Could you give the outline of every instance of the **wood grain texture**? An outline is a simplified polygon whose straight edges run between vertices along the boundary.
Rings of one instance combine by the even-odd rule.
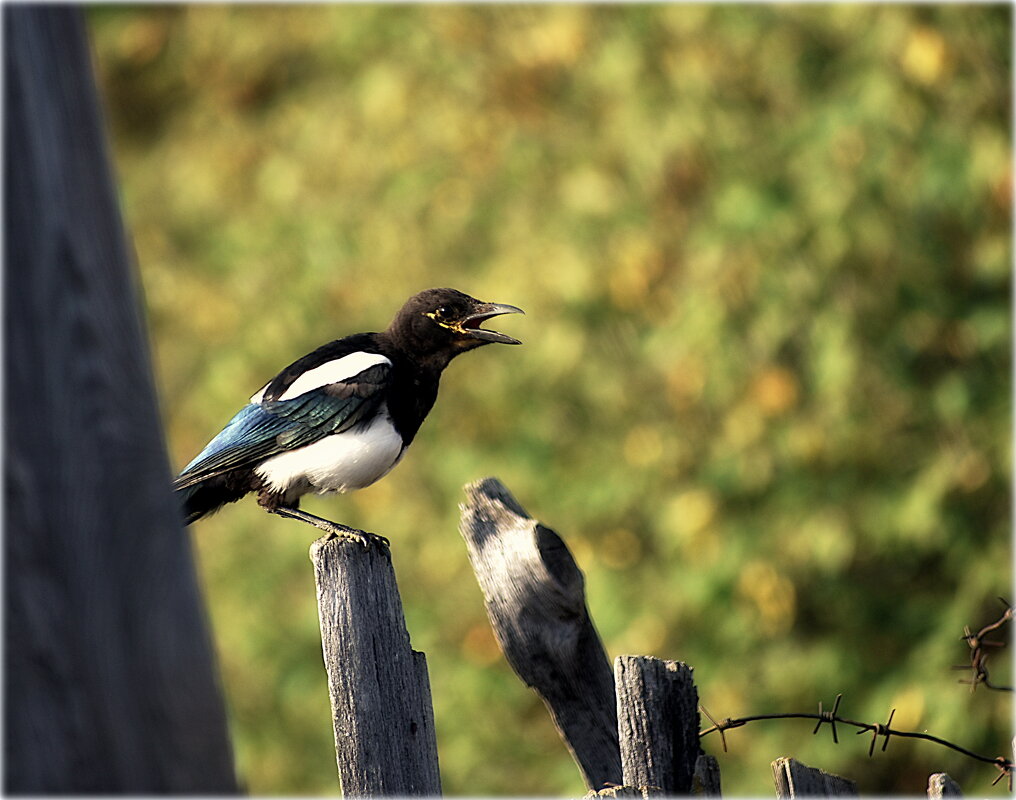
[[[692,792],[696,761],[700,755],[698,699],[691,668],[682,663],[643,656],[620,656],[615,660],[614,673],[617,695],[617,713],[624,784],[643,787],[658,787],[665,795],[686,795]]]
[[[499,481],[490,478],[466,486],[467,502],[462,508],[460,530],[483,595],[490,622],[504,655],[519,677],[544,700],[558,729],[576,761],[588,787],[597,791],[606,784],[622,784],[622,774],[618,744],[614,684],[609,663],[586,606],[583,575],[559,535],[532,519]]]
[[[819,769],[807,766],[793,758],[782,757],[772,762],[772,766],[776,788],[777,798],[820,797],[835,797],[839,796],[852,797],[859,796],[854,782]]]
[[[660,795],[663,793],[653,789],[630,786],[615,786],[588,793],[587,798],[595,797],[614,798],[647,798]]]
[[[365,547],[359,542],[336,538],[318,540],[311,545],[310,555],[315,571],[323,653],[332,708],[338,770],[343,792],[347,796],[396,796],[439,795],[441,791],[432,704],[425,655],[412,651],[389,553],[375,546]]]
[[[145,334],[109,164],[82,12],[75,7],[4,5],[4,229],[6,290],[4,300],[6,438],[5,479],[5,790],[10,793],[187,793],[220,794],[237,792],[224,711],[189,543],[170,489],[171,474],[162,436]]]
[[[929,776],[927,791],[927,796],[933,800],[939,800],[946,797],[962,797],[963,795],[961,788],[947,773],[936,773]]]
[[[721,797],[721,781],[719,764],[716,758],[710,755],[700,754],[695,763],[692,788],[692,793],[698,796]]]

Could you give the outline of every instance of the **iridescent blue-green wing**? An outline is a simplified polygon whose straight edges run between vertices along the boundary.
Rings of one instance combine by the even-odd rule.
[[[233,469],[252,467],[271,456],[310,444],[330,434],[339,433],[373,417],[383,402],[390,379],[391,365],[386,358],[382,361],[378,361],[355,375],[302,391],[308,384],[293,383],[297,394],[283,393],[279,399],[251,403],[242,408],[222,430],[181,473],[174,483],[174,489],[182,489]],[[336,377],[334,370],[330,373],[321,373],[329,380]]]

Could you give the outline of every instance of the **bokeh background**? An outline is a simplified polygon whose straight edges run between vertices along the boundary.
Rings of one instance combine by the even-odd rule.
[[[992,756],[1009,752],[1011,696],[957,684],[967,652],[961,629],[996,619],[1011,583],[1011,9],[1003,6],[195,6],[97,7],[88,11],[123,201],[143,285],[173,466],[185,465],[249,395],[282,367],[322,341],[384,326],[407,295],[442,284],[528,311],[500,323],[526,345],[480,349],[447,371],[438,403],[405,461],[382,483],[351,496],[308,500],[310,511],[390,536],[413,644],[429,657],[444,786],[449,794],[580,794],[584,788],[540,701],[511,674],[494,643],[456,524],[463,483],[494,473],[531,511],[563,535],[586,574],[590,608],[610,655],[642,652],[693,664],[703,705],[718,717],[810,709],[844,692],[843,714],[858,719],[926,730]],[[192,529],[214,631],[242,779],[252,793],[335,794],[334,756],[308,548],[314,533],[242,503]],[[922,792],[929,772],[946,770],[972,794],[1005,794],[992,769],[928,744],[898,741],[869,761],[866,739],[811,737],[808,722],[756,723],[728,734],[729,754],[710,736],[728,794],[770,793],[770,760],[786,754],[857,780],[862,792]],[[990,663],[1003,683],[1011,661],[1001,653]]]

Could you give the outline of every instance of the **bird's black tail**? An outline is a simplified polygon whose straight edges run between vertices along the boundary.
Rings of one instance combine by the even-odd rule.
[[[194,484],[174,489],[183,512],[186,526],[215,512],[225,504],[239,500],[247,492],[234,490],[228,486],[223,476],[214,476]]]

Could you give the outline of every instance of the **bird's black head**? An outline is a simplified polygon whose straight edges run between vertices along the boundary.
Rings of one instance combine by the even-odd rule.
[[[518,340],[498,332],[481,328],[481,322],[498,315],[524,312],[515,306],[482,302],[454,289],[438,288],[420,292],[409,299],[398,313],[385,333],[399,349],[421,361],[431,362],[442,368],[458,354],[489,343],[520,344]]]

